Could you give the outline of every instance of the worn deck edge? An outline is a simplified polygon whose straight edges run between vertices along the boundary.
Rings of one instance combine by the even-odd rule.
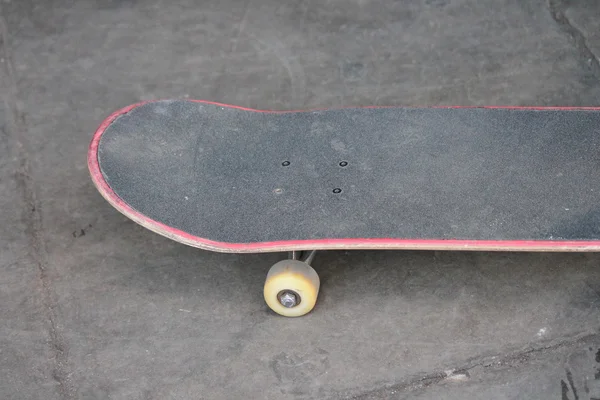
[[[98,157],[98,146],[103,133],[119,117],[142,105],[159,100],[136,103],[116,111],[107,117],[100,125],[94,134],[88,150],[88,166],[92,181],[99,192],[113,207],[130,219],[151,231],[176,241],[194,247],[215,252],[237,253],[281,252],[303,250],[334,250],[338,249],[375,250],[449,250],[472,251],[520,251],[543,252],[600,252],[600,241],[553,241],[531,240],[473,240],[427,239],[368,238],[302,240],[243,243],[220,242],[192,235],[154,220],[137,211],[118,196],[107,183],[100,168]],[[587,110],[600,111],[600,107],[538,107],[492,106],[475,107],[465,106],[440,106],[431,108],[481,108],[527,110]],[[180,100],[209,104],[255,112],[269,113],[309,112],[318,110],[279,111],[258,110],[208,101],[206,100]],[[361,108],[383,108],[374,106]]]

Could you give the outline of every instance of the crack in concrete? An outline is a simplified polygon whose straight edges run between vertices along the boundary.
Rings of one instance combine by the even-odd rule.
[[[342,397],[349,400],[371,400],[388,398],[392,395],[398,395],[404,392],[424,389],[430,386],[440,383],[445,380],[454,376],[464,375],[469,376],[469,371],[479,367],[490,368],[505,366],[513,367],[527,362],[532,354],[548,351],[553,351],[565,347],[575,346],[580,343],[596,338],[600,338],[600,333],[584,333],[552,344],[518,351],[502,356],[498,355],[494,356],[487,356],[481,359],[469,361],[457,368],[436,372],[419,377],[411,379],[361,394],[352,396]]]
[[[50,344],[54,357],[54,367],[51,373],[53,378],[59,385],[59,391],[64,399],[76,399],[76,392],[70,380],[67,367],[68,363],[68,353],[64,339],[58,329],[55,297],[47,273],[48,257],[43,236],[42,216],[40,206],[31,172],[30,155],[25,116],[17,104],[18,92],[13,61],[10,49],[8,27],[0,6],[0,53],[2,60],[0,74],[4,94],[3,98],[7,112],[7,125],[6,134],[14,143],[11,150],[15,155],[19,166],[14,177],[20,190],[24,206],[23,211],[23,217],[26,227],[26,232],[30,242],[30,257],[38,269],[43,305],[47,312],[49,327]]]
[[[600,59],[588,46],[586,37],[583,32],[578,29],[566,16],[565,11],[567,7],[564,3],[564,0],[548,0],[548,9],[552,17],[556,22],[573,40],[577,49],[594,76],[600,81]]]

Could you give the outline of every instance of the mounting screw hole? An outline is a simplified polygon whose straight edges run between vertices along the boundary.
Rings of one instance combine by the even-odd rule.
[[[341,161],[339,164],[340,167],[346,167],[348,164],[348,162],[346,161]]]
[[[333,188],[333,193],[336,194],[338,194],[342,192],[342,189],[340,188],[335,188],[334,190]]]
[[[282,162],[282,166],[289,166],[291,164],[290,161],[286,161],[288,160]]]

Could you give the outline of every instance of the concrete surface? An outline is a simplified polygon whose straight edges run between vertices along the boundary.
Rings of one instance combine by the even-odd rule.
[[[434,0],[410,1],[342,0],[285,2],[273,0],[235,1],[0,1],[0,92],[4,100],[0,110],[0,268],[0,399],[164,399],[481,398],[591,399],[600,397],[600,254],[561,254],[426,252],[329,252],[318,255],[315,264],[323,279],[320,300],[312,315],[293,320],[277,317],[264,306],[261,293],[265,272],[281,255],[227,255],[196,250],[166,240],[128,221],[108,205],[93,188],[86,169],[86,147],[98,123],[113,110],[144,99],[179,97],[200,98],[258,108],[287,109],[349,105],[561,105],[600,106],[600,8],[594,0]]]

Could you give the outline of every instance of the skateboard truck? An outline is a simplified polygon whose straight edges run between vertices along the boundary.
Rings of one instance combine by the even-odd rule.
[[[265,301],[272,310],[281,315],[289,317],[295,317],[304,315],[312,310],[316,302],[320,285],[320,281],[317,273],[310,265],[316,254],[316,250],[310,251],[293,251],[289,253],[289,258],[281,261],[273,265],[268,272],[263,291]]]

